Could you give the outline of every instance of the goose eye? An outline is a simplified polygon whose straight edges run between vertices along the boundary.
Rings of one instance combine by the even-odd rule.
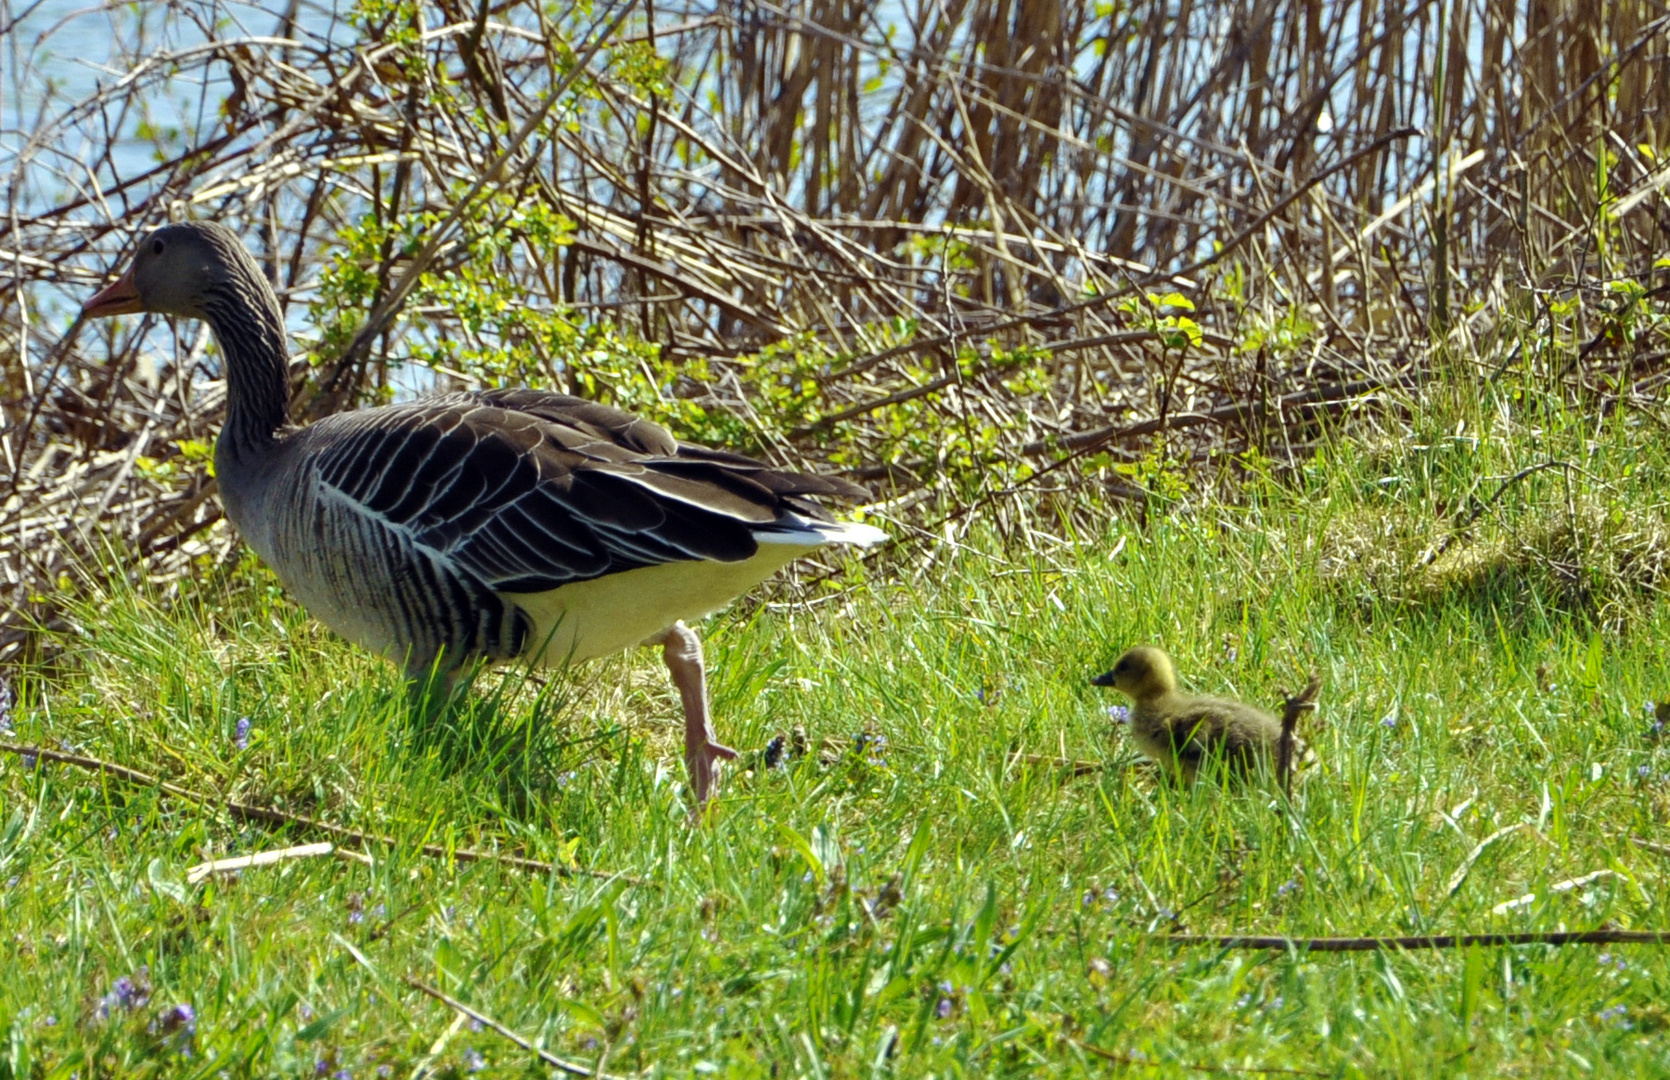
[[[164,249],[164,241],[157,239],[152,242],[151,248],[154,255],[161,255]]]

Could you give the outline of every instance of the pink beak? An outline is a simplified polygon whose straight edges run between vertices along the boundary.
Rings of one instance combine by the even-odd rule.
[[[84,303],[82,310],[84,316],[92,318],[139,312],[143,310],[142,302],[133,280],[133,271],[131,267],[112,284],[99,292]]]

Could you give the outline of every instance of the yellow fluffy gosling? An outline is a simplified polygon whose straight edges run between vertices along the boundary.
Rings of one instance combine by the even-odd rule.
[[[1131,730],[1138,748],[1167,774],[1191,785],[1202,765],[1222,757],[1232,771],[1241,774],[1257,768],[1275,768],[1281,736],[1281,720],[1264,710],[1233,700],[1179,693],[1171,659],[1158,647],[1140,646],[1126,650],[1110,671],[1092,678],[1093,685],[1114,687],[1134,700],[1130,715]],[[1295,736],[1292,759],[1296,767],[1306,754],[1305,743]]]

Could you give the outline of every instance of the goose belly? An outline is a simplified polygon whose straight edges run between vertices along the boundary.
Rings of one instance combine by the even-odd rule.
[[[460,576],[435,553],[414,544],[404,535],[357,516],[336,513],[328,500],[317,500],[284,519],[267,536],[248,538],[297,601],[312,615],[346,640],[419,672],[444,654],[449,665],[464,663],[479,655],[498,660],[514,657],[526,642],[527,619],[491,590]]]
[[[680,620],[693,621],[722,608],[798,556],[806,553],[818,544],[761,543],[755,556],[739,562],[681,561],[614,573],[537,593],[500,593],[529,616],[533,623],[527,651],[540,664],[556,664],[604,656],[643,644]]]

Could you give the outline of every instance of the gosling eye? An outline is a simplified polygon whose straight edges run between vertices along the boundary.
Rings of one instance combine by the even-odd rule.
[[[154,239],[151,246],[154,255],[161,255],[164,250],[164,242],[160,239]]]

